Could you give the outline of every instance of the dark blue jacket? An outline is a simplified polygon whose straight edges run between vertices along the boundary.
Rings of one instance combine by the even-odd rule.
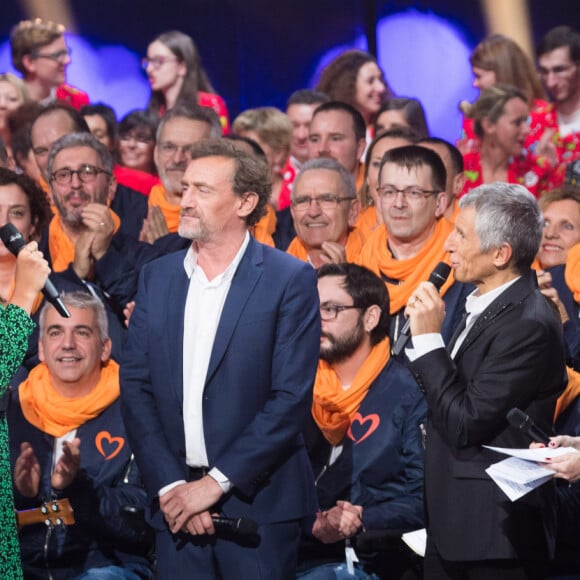
[[[424,447],[423,436],[426,421],[427,405],[410,372],[401,363],[391,359],[373,383],[361,404],[342,443],[342,451],[333,465],[327,466],[332,448],[312,419],[305,432],[307,447],[315,475],[319,508],[325,510],[332,508],[339,499],[363,506],[362,520],[365,530],[408,531],[423,527],[423,469]],[[310,566],[333,560],[344,561],[344,543],[326,545],[312,538],[304,537],[302,557]]]
[[[69,499],[74,511],[75,525],[48,528],[43,524],[34,524],[22,528],[19,534],[25,578],[46,578],[63,579],[73,578],[88,568],[129,563],[148,564],[147,555],[151,546],[138,531],[133,530],[121,514],[120,509],[124,506],[144,507],[146,495],[127,439],[120,412],[120,404],[118,399],[98,416],[77,428],[77,435],[81,440],[81,461],[79,474],[74,482],[58,495]],[[20,444],[25,441],[31,444],[41,468],[41,481],[39,497],[26,499],[15,490],[16,509],[30,509],[39,507],[42,501],[52,498],[50,480],[55,438],[43,432],[28,422],[22,414],[17,391],[14,391],[7,416],[10,434],[11,463],[13,468],[20,451]]]

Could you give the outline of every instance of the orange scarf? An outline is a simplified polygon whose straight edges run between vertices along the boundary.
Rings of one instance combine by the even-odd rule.
[[[363,208],[359,214],[355,226],[368,238],[374,230],[378,228],[377,217],[377,210],[374,205]]]
[[[365,237],[362,231],[357,228],[352,228],[348,236],[345,247],[346,253],[346,260],[349,262],[355,262],[358,258],[363,246],[365,242]],[[295,237],[290,244],[287,250],[287,253],[303,261],[308,261],[308,251],[298,237]]]
[[[272,206],[268,204],[267,207],[267,212],[250,230],[250,231],[256,240],[271,247],[274,247],[274,242],[272,236],[276,229],[276,225],[277,221],[276,214]]]
[[[312,412],[313,417],[327,440],[333,445],[340,444],[348,428],[353,417],[358,410],[371,385],[389,361],[390,355],[390,342],[388,337],[373,347],[364,363],[359,369],[349,389],[344,389],[331,365],[320,359],[314,386]]]
[[[565,279],[566,283],[573,294],[575,302],[580,302],[580,244],[576,244],[568,253],[566,261],[565,272]]]
[[[75,245],[64,230],[61,219],[58,213],[54,215],[49,226],[49,250],[52,261],[53,272],[61,272],[67,269],[70,263],[74,262]],[[120,226],[120,219],[115,212],[109,210],[114,223],[114,232],[116,233]]]
[[[165,188],[161,183],[153,187],[149,195],[148,204],[150,206],[158,206],[163,213],[169,233],[173,233],[178,231],[181,208],[179,204],[172,204],[167,201]]]
[[[65,397],[56,391],[51,383],[49,370],[44,362],[32,369],[27,379],[19,387],[19,395],[22,411],[27,421],[42,431],[54,437],[60,437],[96,417],[120,397],[119,377],[119,365],[110,359],[107,364],[102,367],[98,384],[87,395],[77,398]]]
[[[387,246],[388,236],[386,227],[382,226],[375,231],[368,240],[359,257],[358,263],[370,269],[379,276],[383,275],[390,279],[399,280],[399,285],[386,282],[390,299],[390,311],[392,315],[405,307],[412,293],[420,282],[428,280],[429,276],[439,262],[444,261],[448,262],[448,256],[444,249],[445,241],[453,229],[452,224],[442,217],[437,221],[433,236],[421,249],[415,257],[407,260],[396,260],[392,255]],[[443,286],[440,292],[442,296],[452,284],[454,280],[451,275]]]
[[[554,422],[560,414],[580,395],[580,373],[567,366],[566,368],[568,379],[568,383],[565,389],[557,400],[554,415]]]

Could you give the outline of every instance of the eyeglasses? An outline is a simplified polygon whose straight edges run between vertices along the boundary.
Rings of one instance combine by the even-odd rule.
[[[158,150],[161,156],[168,157],[174,156],[178,149],[182,155],[188,155],[193,144],[178,145],[174,143],[170,142],[162,142],[158,144]]]
[[[305,211],[310,208],[311,203],[314,201],[323,210],[332,210],[337,208],[339,203],[346,201],[353,201],[355,197],[340,197],[330,194],[324,194],[316,197],[306,196],[301,196],[297,197],[291,202],[293,207],[298,211]]]
[[[85,164],[80,166],[76,171],[69,168],[62,168],[52,173],[51,180],[61,185],[65,185],[71,183],[73,174],[76,174],[82,183],[90,183],[95,181],[98,175],[102,173],[108,175],[112,175],[105,170],[88,164]]]
[[[157,56],[159,57],[153,57],[149,58],[147,57],[143,58],[141,63],[144,70],[146,70],[150,65],[154,70],[158,69],[168,62],[173,62],[179,59],[171,57]]]
[[[392,185],[384,185],[376,188],[378,195],[382,198],[391,200],[396,198],[397,194],[401,193],[406,201],[418,201],[432,195],[440,193],[438,190],[429,190],[423,189],[417,186],[409,186],[401,189],[393,187]]]
[[[51,60],[57,62],[61,62],[66,60],[66,59],[71,57],[72,51],[69,47],[66,49],[51,53],[34,53],[32,58],[43,58]]]
[[[575,65],[561,65],[550,68],[540,67],[539,66],[538,71],[539,75],[544,78],[552,74],[556,76],[563,76],[569,72]]]
[[[353,305],[326,304],[320,306],[320,310],[321,320],[328,321],[336,319],[339,313],[345,310],[356,309],[361,309],[360,307]]]
[[[134,140],[141,144],[148,144],[153,142],[154,140],[152,136],[145,133],[127,133],[120,135],[120,140],[127,142]]]

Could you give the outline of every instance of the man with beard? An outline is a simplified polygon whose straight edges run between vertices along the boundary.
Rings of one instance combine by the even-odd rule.
[[[426,404],[410,373],[402,364],[390,358],[389,329],[390,321],[388,293],[385,284],[368,269],[354,264],[343,263],[323,265],[318,271],[318,287],[322,324],[319,365],[316,377],[311,418],[304,433],[316,480],[319,510],[311,527],[311,535],[302,537],[300,567],[306,578],[321,566],[337,569],[354,546],[362,563],[356,577],[367,577],[362,573],[376,572],[383,578],[388,565],[388,577],[395,577],[413,563],[398,537],[401,532],[423,527],[422,475],[423,471],[423,435],[426,418]],[[378,530],[391,535],[391,539],[379,548],[390,553],[378,555],[370,539]]]
[[[302,519],[315,512],[314,483],[300,431],[311,399],[320,329],[315,273],[311,267],[283,253],[258,243],[247,231],[263,216],[271,191],[270,172],[265,162],[222,138],[195,143],[190,152],[191,160],[183,176],[179,234],[190,241],[190,248],[170,254],[143,266],[121,372],[122,410],[127,433],[149,495],[152,523],[156,533],[157,578],[162,579],[209,578],[294,578]],[[217,512],[231,518],[250,518],[258,524],[253,537],[228,537],[215,527],[212,517]]]
[[[111,241],[120,227],[120,219],[107,205],[108,200],[115,190],[116,182],[112,174],[113,162],[110,154],[104,145],[88,132],[68,134],[58,139],[51,147],[47,162],[47,171],[56,212],[40,245],[55,272],[61,272],[56,282],[60,289],[83,289],[99,297],[107,306],[113,349],[113,358],[118,359],[124,335],[124,328],[122,322],[122,308],[104,291],[105,283],[101,280],[111,274],[109,270],[121,267],[122,262],[117,262],[110,247]],[[130,276],[125,276],[125,282],[132,290],[136,280],[129,280]],[[108,252],[107,260],[99,260]],[[124,280],[118,275],[119,285]]]

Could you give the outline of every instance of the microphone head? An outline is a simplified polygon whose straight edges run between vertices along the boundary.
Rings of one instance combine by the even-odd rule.
[[[239,518],[237,528],[238,533],[242,535],[253,535],[257,533],[258,526],[256,521],[251,519],[243,518]]]
[[[13,224],[9,222],[0,228],[0,238],[6,247],[12,254],[17,255],[21,249],[25,246],[25,242],[23,236]]]
[[[439,262],[431,274],[428,281],[432,283],[436,288],[439,291],[443,285],[446,281],[451,271],[451,266],[444,262]]]
[[[528,415],[518,408],[513,408],[507,413],[506,418],[511,426],[517,429],[521,430],[525,430],[530,419]]]

